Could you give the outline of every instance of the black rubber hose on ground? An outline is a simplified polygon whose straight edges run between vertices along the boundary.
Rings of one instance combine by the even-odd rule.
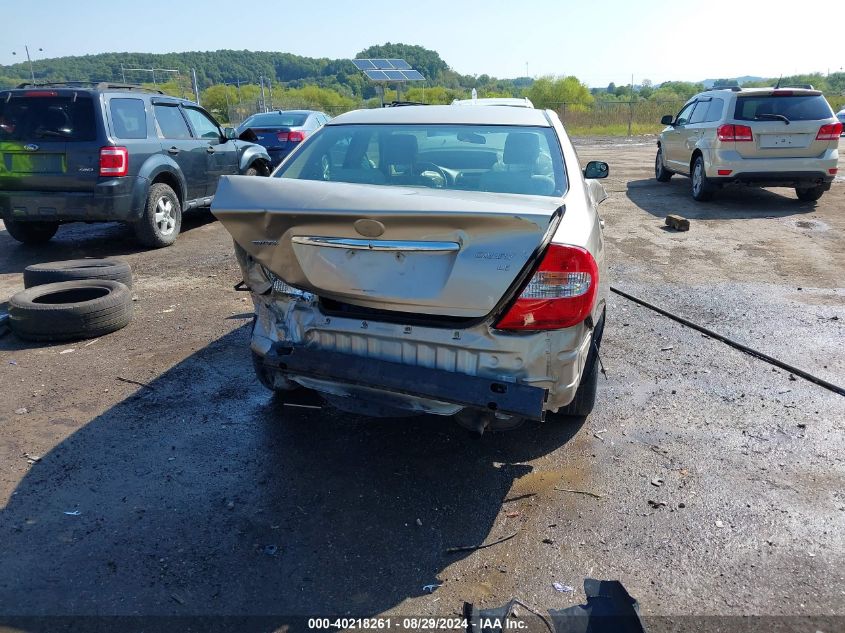
[[[845,395],[845,388],[836,385],[807,372],[786,363],[691,321],[623,291],[611,285],[611,291],[629,300],[675,321],[709,336],[745,353],[769,363],[844,397]]]

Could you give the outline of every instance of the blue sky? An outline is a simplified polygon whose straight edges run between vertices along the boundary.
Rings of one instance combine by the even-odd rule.
[[[772,2],[669,2],[606,0],[571,2],[548,0],[397,0],[236,2],[232,0],[139,0],[132,3],[118,0],[0,0],[0,65],[24,60],[24,43],[37,58],[109,52],[163,52],[197,50],[234,49],[284,51],[307,56],[346,58],[370,45],[389,41],[417,44],[436,50],[459,73],[514,77],[527,74],[573,74],[593,86],[630,83],[632,73],[637,84],[647,78],[657,82],[674,79],[692,80],[743,75],[773,76],[816,71],[838,70],[845,64],[839,32],[843,14],[832,4],[819,9],[808,3],[806,11]]]

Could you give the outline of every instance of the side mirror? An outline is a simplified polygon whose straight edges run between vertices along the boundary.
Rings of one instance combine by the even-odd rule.
[[[223,130],[224,136],[226,139],[231,140],[236,138],[236,131],[234,128],[230,127],[225,127]]]
[[[674,119],[673,115],[664,115],[661,119],[661,124],[664,125],[672,125]]]
[[[609,173],[609,167],[607,163],[599,161],[589,161],[584,170],[584,177],[588,179],[602,179],[608,177]]]

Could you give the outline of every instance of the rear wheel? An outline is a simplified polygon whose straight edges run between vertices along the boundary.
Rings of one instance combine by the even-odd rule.
[[[598,353],[602,338],[605,319],[603,314],[593,333],[591,345],[578,389],[574,398],[570,404],[560,409],[551,417],[587,417],[594,408],[597,394],[599,370]]]
[[[820,199],[826,190],[823,186],[814,186],[816,187],[804,188],[796,188],[796,193],[799,200],[806,202],[812,202]]]
[[[672,175],[665,167],[663,161],[662,148],[658,148],[658,149],[655,161],[655,177],[658,182],[667,182],[671,179]]]
[[[691,172],[691,191],[693,199],[697,201],[708,201],[712,199],[713,195],[713,188],[707,179],[704,167],[703,157],[699,155],[695,159]]]
[[[174,243],[181,229],[182,212],[179,200],[172,188],[163,183],[155,183],[150,188],[144,213],[140,220],[133,225],[134,232],[138,241],[145,246],[156,248],[168,246]]]
[[[42,244],[47,242],[54,236],[57,231],[59,226],[59,222],[41,221],[18,221],[9,219],[4,221],[5,227],[9,234],[16,240],[22,243],[30,245]]]

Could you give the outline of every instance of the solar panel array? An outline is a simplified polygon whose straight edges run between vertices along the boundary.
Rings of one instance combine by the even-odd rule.
[[[420,73],[412,68],[405,60],[399,59],[355,59],[351,61],[356,67],[364,73],[367,78],[373,81],[390,81],[394,82],[413,81],[424,81],[425,77]]]

